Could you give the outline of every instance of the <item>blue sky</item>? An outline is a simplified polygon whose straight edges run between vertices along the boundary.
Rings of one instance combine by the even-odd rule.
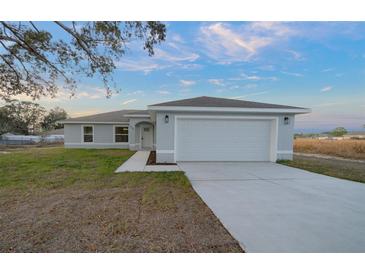
[[[122,92],[106,99],[101,83],[98,79],[80,78],[76,99],[69,99],[65,90],[61,91],[58,97],[53,99],[42,98],[39,103],[49,108],[56,106],[64,107],[73,117],[127,108],[144,109],[148,104],[203,95],[300,106],[312,108],[312,114],[296,116],[296,131],[322,131],[341,126],[354,130],[359,130],[365,122],[365,23],[355,22],[167,22],[167,41],[156,47],[155,56],[149,57],[142,49],[142,43],[133,42],[128,45],[127,55],[118,62],[114,78]],[[62,35],[59,29],[52,27],[54,34]]]

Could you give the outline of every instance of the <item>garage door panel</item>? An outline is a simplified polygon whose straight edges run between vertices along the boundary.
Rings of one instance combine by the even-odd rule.
[[[270,157],[270,142],[271,122],[268,120],[249,120],[227,119],[178,119],[177,125],[177,161],[268,161]]]

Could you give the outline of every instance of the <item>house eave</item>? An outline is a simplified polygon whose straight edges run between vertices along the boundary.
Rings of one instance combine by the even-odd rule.
[[[152,117],[148,114],[126,114],[122,116],[125,116],[123,117],[132,118],[148,118]]]
[[[148,109],[154,111],[170,111],[193,112],[225,112],[248,113],[282,113],[299,114],[310,113],[312,109],[302,108],[304,109],[298,108],[246,108],[224,107],[198,107],[164,106],[148,106]]]
[[[71,121],[63,120],[65,121],[60,121],[60,123],[65,124],[128,124],[130,123],[126,121],[124,122],[118,121],[120,122],[114,121],[116,122],[103,122],[87,121]]]

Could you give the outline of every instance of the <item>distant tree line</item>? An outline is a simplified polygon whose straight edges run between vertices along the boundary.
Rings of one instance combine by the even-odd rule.
[[[336,137],[341,137],[347,134],[349,132],[343,127],[337,127],[331,131],[320,133],[298,133],[294,135],[294,138],[314,138],[319,137],[324,135]]]
[[[5,105],[0,108],[0,135],[8,132],[27,135],[32,134],[36,134],[55,129],[63,128],[63,125],[58,122],[61,120],[67,119],[69,117],[66,111],[60,107],[56,107],[48,111],[43,107],[36,103],[25,101],[11,100]]]

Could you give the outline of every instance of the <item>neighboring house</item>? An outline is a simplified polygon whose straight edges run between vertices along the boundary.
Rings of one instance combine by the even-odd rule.
[[[351,131],[353,132],[348,132],[348,133],[344,135],[345,139],[365,139],[365,132],[363,131]]]
[[[202,96],[189,99],[167,102],[148,106],[148,110],[123,110],[64,120],[65,147],[72,148],[126,148],[132,150],[156,150],[157,163],[172,163],[178,161],[273,161],[292,158],[294,115],[302,113],[309,113],[310,109],[288,106]]]

